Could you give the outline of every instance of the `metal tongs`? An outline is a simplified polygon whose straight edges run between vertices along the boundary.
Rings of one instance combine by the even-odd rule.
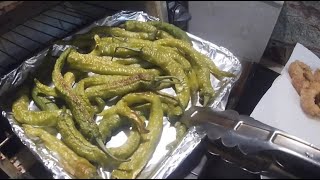
[[[205,132],[209,141],[209,146],[208,150],[213,154],[221,156],[223,159],[236,164],[249,172],[256,173],[270,177],[285,178],[320,178],[320,149],[311,144],[300,139],[283,131],[270,126],[258,121],[251,117],[243,115],[239,115],[236,111],[230,110],[222,111],[218,111],[211,108],[197,107],[191,107],[184,115],[181,120],[190,127],[195,126]]]

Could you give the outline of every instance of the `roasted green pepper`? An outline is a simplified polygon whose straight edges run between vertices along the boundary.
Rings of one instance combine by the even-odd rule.
[[[87,160],[79,156],[71,150],[58,139],[54,136],[44,130],[39,128],[35,128],[29,125],[23,125],[24,130],[27,135],[32,137],[36,137],[40,138],[46,147],[52,151],[58,154],[59,158],[59,161],[62,165],[65,170],[69,173],[76,178],[86,179],[87,178],[97,178],[98,174],[96,168]]]
[[[186,32],[175,26],[171,24],[165,22],[157,21],[150,21],[146,23],[148,23],[158,28],[159,29],[164,31],[168,33],[174,37],[178,39],[180,39],[186,42],[191,45],[192,45],[192,43],[189,37]]]
[[[92,72],[100,74],[111,75],[132,75],[140,73],[148,73],[158,75],[161,73],[158,70],[154,69],[146,69],[140,68],[130,67],[116,63],[112,63],[112,61],[108,61],[104,60],[104,57],[97,56],[90,54],[81,54],[74,51],[72,51],[68,57],[67,60],[71,68],[72,68],[87,72]]]
[[[124,101],[131,102],[137,99],[143,99],[147,102],[152,103],[150,112],[149,121],[147,128],[150,132],[142,135],[143,141],[138,148],[130,158],[132,161],[121,163],[117,170],[115,170],[111,173],[113,178],[125,179],[134,178],[138,175],[147,163],[152,156],[155,150],[160,139],[163,127],[163,112],[161,106],[161,102],[159,98],[155,95],[146,93],[140,94],[129,94],[123,98]]]
[[[78,131],[72,119],[72,117],[66,113],[65,113],[61,115],[57,124],[57,128],[61,135],[64,143],[80,156],[85,158],[92,162],[97,163],[100,165],[105,166],[109,166],[113,164],[112,159],[108,158],[104,152],[100,150],[97,146],[93,145],[84,138],[82,134]]]
[[[57,120],[61,112],[61,110],[43,111],[32,111],[28,110],[29,100],[28,96],[25,94],[21,94],[21,96],[13,103],[12,110],[14,118],[20,123],[38,126],[55,126],[57,122]]]
[[[158,66],[166,72],[172,76],[177,77],[180,81],[180,83],[175,84],[175,89],[181,105],[182,109],[184,109],[187,107],[190,97],[189,81],[186,75],[181,67],[176,61],[172,61],[170,55],[161,50],[155,46],[151,47],[133,43],[113,43],[113,44],[102,46],[104,47],[98,46],[97,50],[101,52],[102,55],[121,55],[125,54],[129,50],[136,53],[134,55],[139,57],[145,60]]]
[[[102,85],[92,86],[86,89],[85,91],[85,95],[90,99],[97,97],[106,98],[110,98],[112,97],[124,95],[131,92],[140,90],[149,89],[157,89],[162,82],[171,82],[165,80],[173,78],[172,76],[156,76],[148,74],[138,74],[136,75],[130,76],[124,79],[110,83],[107,83]]]
[[[94,139],[95,141],[105,153],[113,159],[120,161],[124,161],[113,156],[106,148],[103,143],[102,138],[97,125],[93,120],[94,114],[90,110],[87,103],[83,99],[83,98],[76,94],[72,88],[66,83],[62,76],[61,71],[67,57],[71,51],[70,47],[60,55],[56,62],[52,75],[53,82],[57,90],[61,95],[68,105],[74,117],[75,121],[79,127],[81,132],[90,140]]]

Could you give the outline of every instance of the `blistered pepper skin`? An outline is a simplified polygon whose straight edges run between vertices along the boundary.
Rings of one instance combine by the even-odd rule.
[[[123,101],[131,102],[132,99],[143,99],[148,102],[152,103],[150,112],[149,121],[147,128],[150,132],[142,135],[143,141],[138,148],[130,158],[132,160],[128,162],[121,163],[117,170],[112,171],[112,178],[125,179],[130,179],[136,178],[152,156],[156,148],[158,143],[159,143],[162,132],[163,126],[163,112],[161,107],[161,103],[160,98],[151,94],[145,93],[130,94],[124,97]]]
[[[157,21],[149,21],[151,22],[146,22],[168,33],[174,37],[178,39],[180,39],[186,42],[191,45],[192,45],[191,39],[189,37],[186,33],[186,32],[175,26],[171,24],[165,22]]]
[[[63,42],[62,40],[62,44],[70,44],[78,47],[82,49],[92,49],[94,46],[94,35],[98,35],[103,37],[108,36],[121,37],[136,38],[148,40],[154,40],[156,39],[156,35],[155,33],[135,32],[126,31],[126,30],[116,27],[100,26],[99,26],[92,28],[89,32],[82,34],[78,34],[73,37],[70,42]]]
[[[151,74],[147,74],[145,73],[143,74],[138,74],[119,79],[112,81],[111,80],[108,82],[104,84],[88,87],[85,91],[86,96],[90,99],[97,97],[105,98],[105,99],[117,96],[121,96],[131,92],[139,91],[144,90],[158,90],[161,86],[161,82],[167,78],[169,79],[172,77],[166,76],[162,78],[162,76],[155,76]],[[159,79],[161,80],[156,80]]]
[[[91,72],[106,75],[132,75],[142,73],[148,73],[158,75],[161,73],[158,70],[154,69],[147,69],[135,67],[129,67],[125,65],[120,64],[105,60],[104,57],[101,57],[89,54],[81,54],[74,51],[72,51],[68,57],[67,60],[69,64],[72,68],[87,72]]]
[[[211,73],[217,77],[219,79],[223,78],[224,77],[233,77],[235,76],[231,73],[225,72],[218,69],[216,65],[207,57],[199,52],[198,52],[191,46],[185,42],[177,39],[163,39],[155,41],[156,44],[163,46],[165,46],[177,48],[183,52],[185,56],[190,62],[190,63],[194,68],[194,70],[196,74],[200,91],[200,95],[203,99],[203,104],[204,106],[208,105],[208,102],[212,100],[215,96],[215,92],[211,85],[210,74]]]
[[[157,30],[157,28],[151,25],[144,22],[132,20],[129,20],[124,23],[124,28],[129,31],[138,32],[155,33]]]
[[[98,164],[104,166],[108,166],[106,165],[111,164],[111,159],[108,158],[105,153],[96,146],[87,141],[83,135],[78,131],[72,119],[73,118],[66,114],[63,116],[61,116],[57,124],[57,128],[61,135],[64,143],[80,156],[85,158],[90,161]]]
[[[79,127],[81,133],[90,141],[94,140],[105,153],[113,159],[119,161],[126,161],[113,156],[106,148],[103,143],[102,137],[99,130],[98,126],[93,119],[94,115],[94,111],[91,111],[89,107],[87,102],[72,89],[63,78],[61,71],[64,64],[67,58],[71,51],[71,47],[63,52],[57,60],[53,70],[52,77],[55,87],[62,97],[66,102],[71,111],[75,121]]]
[[[93,114],[89,112],[87,108],[86,107],[86,103],[78,96],[75,93],[69,85],[65,82],[61,73],[61,70],[65,60],[71,51],[71,49],[67,49],[69,50],[64,51],[58,59],[55,65],[54,70],[52,74],[53,82],[55,86],[55,87],[63,97],[67,103],[74,117],[76,122],[79,126],[81,132],[90,140],[94,138],[97,138],[101,136],[99,133],[98,127],[94,123],[93,118]]]
[[[190,98],[190,94],[189,81],[185,73],[181,67],[176,61],[172,61],[170,55],[160,50],[155,46],[150,47],[148,46],[144,46],[138,43],[137,44],[127,42],[129,43],[115,43],[101,47],[98,46],[98,50],[105,55],[116,55],[114,56],[120,55],[129,51],[128,49],[135,48],[134,52],[132,49],[130,50],[136,56],[138,56],[143,59],[160,67],[167,73],[172,76],[176,77],[180,79],[180,83],[175,84],[175,89],[181,105],[182,109],[185,109],[187,106]],[[118,48],[122,46],[124,48]],[[114,51],[115,48],[118,51]]]
[[[49,110],[57,110],[59,109],[56,104],[52,102],[53,101],[47,98],[48,97],[44,97],[40,95],[38,94],[40,94],[40,90],[35,86],[32,91],[32,98],[37,106],[38,106],[38,108],[44,111]]]
[[[55,126],[57,122],[57,118],[58,118],[61,112],[61,110],[43,111],[32,111],[28,110],[29,100],[28,96],[25,94],[23,94],[13,103],[12,110],[14,118],[20,123],[38,126]]]
[[[105,114],[99,125],[99,128],[102,135],[104,139],[110,138],[112,134],[112,132],[116,131],[122,126],[128,123],[128,122],[119,116],[116,112],[111,110],[112,111],[109,110],[107,114]],[[118,147],[114,148],[109,148],[110,151],[114,156],[119,157],[124,159],[128,158],[135,152],[139,145],[140,145],[141,137],[140,133],[135,129],[133,129],[130,133],[126,142],[122,145]]]
[[[40,138],[47,148],[54,152],[56,152],[59,156],[59,161],[62,165],[66,171],[76,178],[84,179],[89,178],[97,178],[98,176],[95,166],[94,166],[87,160],[79,156],[70,149],[54,136],[50,134],[44,130],[39,128],[35,128],[29,125],[23,125],[24,129],[24,130],[28,136],[36,137]]]

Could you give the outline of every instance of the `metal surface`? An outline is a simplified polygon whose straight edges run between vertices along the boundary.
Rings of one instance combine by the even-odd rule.
[[[248,116],[240,115],[235,111],[231,110],[222,111],[218,111],[211,108],[193,107],[185,113],[181,120],[190,126],[195,126],[205,132],[209,140],[214,144],[212,147],[217,155],[226,156],[226,160],[235,162],[246,170],[255,173],[259,173],[265,175],[281,175],[284,177],[295,178],[293,177],[311,178],[320,177],[320,149],[307,142],[304,141],[281,130],[272,127],[262,123]]]
[[[23,61],[37,53],[44,48],[52,44],[56,40],[60,39],[80,28],[106,15],[110,15],[118,11],[114,9],[96,5],[89,2],[76,1],[78,2],[57,2],[49,3],[51,2],[44,3],[40,2],[38,6],[44,6],[42,12],[23,20],[27,17],[21,17],[21,15],[26,8],[28,12],[33,10],[34,7],[38,11],[39,7],[27,2],[21,4],[19,8],[24,8],[12,13],[12,15],[8,14],[9,18],[21,18],[21,23],[15,24],[12,21],[1,18],[0,22],[3,23],[0,29],[1,36],[0,37],[0,76],[2,76],[20,65]]]
[[[165,147],[174,140],[175,134],[175,128],[171,126],[167,118],[164,118],[164,129],[159,143],[153,156],[139,176],[139,178],[166,178],[193,150],[200,142],[204,135],[202,132],[197,132],[195,128],[190,128],[187,134],[179,145],[172,152]],[[212,102],[211,106],[218,109],[224,110],[231,88],[241,73],[241,65],[237,58],[230,52],[226,49],[213,44],[209,42],[188,33],[193,43],[193,47],[200,52],[210,57],[220,69],[233,73],[238,76],[235,78],[225,78],[220,81],[216,79],[212,76],[211,79],[213,87],[217,93],[216,99]],[[31,139],[25,135],[23,130],[17,122],[12,118],[11,109],[12,98],[2,113],[2,115],[8,119],[14,131],[26,146],[28,146],[33,152],[44,164],[47,168],[53,172],[55,178],[67,178],[71,177],[63,170],[56,156],[41,145],[41,143],[36,143]],[[19,67],[3,77],[0,82],[0,94],[3,95],[8,92],[13,92],[14,88],[22,84],[27,77],[35,71],[42,62],[43,58],[47,54],[47,49],[22,63]],[[148,21],[157,19],[142,12],[132,12],[124,11],[111,16],[109,16],[94,23],[90,26],[78,32],[81,33],[88,31],[91,27],[104,25],[109,26],[116,26],[127,20],[131,20]],[[120,132],[107,143],[107,147],[116,146],[125,141],[126,137],[124,132]],[[53,45],[53,55],[58,55],[68,47],[60,45]],[[104,178],[110,178],[110,171],[105,169],[99,168],[100,175]],[[175,95],[173,89],[165,89],[165,92]],[[36,107],[32,101],[29,106],[31,110]],[[95,120],[99,124],[99,117]]]
[[[189,23],[189,32],[200,37],[216,44],[218,44],[227,48],[231,51],[242,61],[259,62],[262,55],[266,47],[274,27],[276,23],[282,7],[282,3],[277,2],[253,1],[246,1],[242,2],[236,1],[189,1],[189,10],[192,17],[191,21]]]

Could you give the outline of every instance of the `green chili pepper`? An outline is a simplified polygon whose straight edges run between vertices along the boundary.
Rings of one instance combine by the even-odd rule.
[[[97,105],[96,108],[97,106],[97,111],[96,109],[95,113],[99,113],[103,111],[106,105],[105,101],[101,98],[99,97],[95,98],[94,100]]]
[[[128,49],[135,53],[135,55],[141,58],[162,68],[166,72],[172,76],[179,78],[181,82],[175,85],[175,89],[180,102],[182,108],[184,109],[187,107],[190,97],[190,92],[188,79],[186,75],[183,70],[176,61],[171,61],[171,56],[163,51],[159,50],[158,48],[154,46],[152,47],[144,46],[140,44],[128,43],[112,43],[114,44],[107,45],[103,47],[99,50],[103,55],[113,55],[124,54]],[[121,50],[125,49],[125,51]],[[117,51],[114,50],[117,49]]]
[[[25,94],[21,94],[21,96],[13,103],[12,110],[14,118],[20,123],[38,126],[55,126],[58,118],[61,112],[61,110],[46,111],[30,111],[28,110],[29,100],[28,96]]]
[[[76,93],[84,100],[89,108],[90,112],[92,110],[90,107],[91,105],[89,100],[85,93],[85,88],[89,86],[99,85],[103,85],[102,84],[107,86],[110,85],[115,82],[121,80],[123,80],[128,77],[126,76],[122,76],[100,75],[93,75],[95,76],[88,77],[81,80],[80,80],[75,88]],[[90,98],[95,101],[98,106],[99,107],[94,107],[95,110],[94,111],[95,113],[100,112],[102,111],[105,105],[105,102],[99,97]]]
[[[127,121],[126,121],[117,114],[116,115],[116,111],[113,110],[116,108],[112,107],[114,108],[109,108],[108,113],[105,114],[99,125],[99,127],[100,131],[104,139],[110,138],[111,137],[111,133],[127,123]],[[134,152],[138,147],[140,143],[140,134],[134,128],[130,133],[130,134],[126,142],[122,145],[116,148],[109,148],[110,151],[114,156],[122,158],[127,158],[134,153]]]
[[[107,44],[121,42],[119,43],[123,42],[132,43],[146,46],[155,46],[156,44],[150,41],[145,40],[141,39],[131,38],[109,38],[111,37],[106,38],[102,38],[96,37],[96,40],[97,46],[104,46],[107,42]],[[191,65],[188,60],[187,60],[173,49],[174,48],[162,47],[156,47],[162,50],[162,52],[167,53],[169,53],[171,58],[178,62],[178,63],[182,65],[182,67],[186,72],[192,70]]]
[[[210,76],[210,71],[219,79],[220,79],[225,76],[230,77],[234,76],[233,74],[219,70],[209,58],[193,49],[193,47],[183,41],[175,39],[161,39],[163,40],[158,40],[154,43],[165,46],[173,47],[177,48],[184,53],[187,58],[194,67],[195,72],[197,76],[198,81],[200,90],[200,96],[203,97],[204,105],[205,106],[207,105],[210,100],[214,97],[215,97],[215,93],[211,85]]]
[[[164,93],[156,92],[147,92],[156,95],[159,97],[162,103],[162,107],[164,114],[166,114],[169,118],[170,119],[174,117],[179,116],[183,113],[181,108],[179,105],[179,100],[178,100],[173,96]],[[143,102],[141,102],[136,99],[135,102],[136,104],[140,104],[142,105],[139,105],[133,106],[133,109],[137,111],[143,112],[143,113],[147,114],[146,110],[150,109],[151,104],[150,103],[146,103],[142,104]],[[131,104],[133,103],[132,101]]]
[[[98,26],[94,27],[88,32],[84,34],[78,34],[73,37],[70,42],[66,42],[83,49],[91,49],[94,45],[94,38],[93,40],[94,35],[98,35],[102,37],[108,36],[125,37],[137,38],[142,39],[151,40],[155,40],[156,36],[156,34],[154,33],[134,32],[127,31],[123,29],[115,27],[101,26]]]
[[[124,144],[118,147],[113,148],[109,148],[110,151],[114,156],[122,158],[128,158],[136,151],[140,144],[141,136],[137,130],[132,130],[129,135],[128,138]]]
[[[168,55],[181,65],[187,76],[189,80],[190,85],[191,97],[191,101],[192,105],[195,105],[198,100],[197,99],[198,97],[197,92],[199,88],[199,86],[197,80],[196,72],[191,68],[191,65],[189,61],[182,56],[179,52],[174,50],[173,48],[163,47],[157,47],[160,49],[164,52],[170,54]],[[98,46],[105,43],[116,42],[126,42],[138,44],[143,45],[147,45],[152,46],[156,45],[155,43],[145,40],[138,39],[132,38],[117,38],[113,41],[112,38],[97,38],[96,37]]]
[[[129,58],[123,58],[111,57],[110,61],[114,62],[118,64],[125,65],[141,64],[143,65],[143,68],[146,68],[153,67],[149,64],[144,65],[145,62],[146,64],[146,62],[138,58],[133,57]],[[102,56],[105,57],[107,56]]]
[[[43,84],[36,79],[34,79],[35,85],[36,83],[36,88],[37,94],[40,93],[49,96],[58,97],[58,93],[56,89],[54,87],[50,87]],[[72,86],[74,84],[75,80],[75,76],[73,72],[68,72],[64,75],[64,79],[69,86]]]
[[[135,32],[139,32],[154,33],[157,31],[157,28],[151,25],[141,21],[129,20],[127,21],[123,24],[123,25],[126,30]]]
[[[155,38],[153,33],[133,32],[127,31],[123,29],[115,27],[101,26],[95,26],[97,27],[93,27],[88,33],[77,35],[73,38],[75,39],[79,38],[80,39],[88,39],[93,38],[93,36],[97,34],[100,36],[110,36],[123,37],[127,37],[143,39],[150,40],[154,40]]]
[[[107,84],[111,85],[113,83],[119,81],[121,81],[131,76],[114,75],[94,75],[80,80],[77,84],[84,83],[84,88],[89,88],[87,87],[93,86]]]
[[[131,101],[131,99],[144,99],[152,104],[151,107],[149,121],[147,128],[150,132],[142,135],[143,142],[139,146],[138,148],[131,157],[131,161],[127,162],[121,163],[117,170],[112,171],[112,178],[126,178],[124,179],[134,178],[138,175],[147,163],[152,156],[156,148],[158,143],[159,143],[162,132],[163,126],[163,112],[161,107],[161,103],[160,99],[156,96],[151,94],[143,93],[143,95],[133,94],[126,95],[123,99],[126,101]]]
[[[199,88],[199,85],[196,72],[193,68],[192,70],[187,73],[187,75],[189,80],[191,95],[191,105],[194,106],[195,106],[198,100],[198,97],[197,92]]]
[[[59,161],[62,165],[65,170],[69,173],[76,178],[83,178],[85,179],[90,178],[94,178],[98,177],[97,171],[95,167],[89,162],[85,159],[81,157],[80,157],[65,145],[58,139],[54,136],[44,130],[39,128],[35,128],[29,125],[23,125],[23,126],[25,133],[29,136],[35,137],[39,137],[45,145],[46,147],[52,151],[57,153],[59,157]]]
[[[85,158],[92,162],[98,163],[98,164],[103,166],[107,166],[112,164],[112,160],[107,157],[105,153],[96,146],[87,141],[83,136],[77,129],[72,119],[69,115],[65,113],[66,114],[61,115],[57,124],[57,128],[60,133],[62,137],[63,142],[75,152],[80,156]]]
[[[96,56],[89,54],[81,54],[74,51],[68,56],[67,60],[71,68],[72,68],[87,72],[92,72],[100,74],[111,75],[132,75],[140,73],[148,73],[157,75],[161,73],[157,70],[153,69],[148,69],[129,67],[124,65],[113,63],[112,62],[103,60],[103,57]]]
[[[103,117],[100,122],[99,127],[99,129],[103,139],[106,139],[111,137],[111,134],[113,130],[125,124],[126,121],[119,116],[116,112],[116,108],[117,107],[113,106],[112,107],[100,113],[99,115],[103,116]]]
[[[85,95],[90,99],[97,97],[105,98],[110,98],[115,96],[119,96],[135,91],[145,89],[154,89],[159,86],[161,82],[169,82],[170,84],[170,81],[166,81],[164,80],[174,78],[171,76],[159,76],[157,77],[153,75],[147,74],[139,74],[131,76],[130,76],[124,79],[110,83],[90,87],[85,90]]]
[[[164,103],[162,103],[162,109],[164,114],[169,117],[169,122],[170,120],[170,119],[174,117],[179,116],[182,114],[181,109],[182,108],[174,106]],[[141,112],[145,113],[146,110],[150,109],[151,104],[149,103],[144,103],[146,104],[138,105],[133,107],[133,110],[137,111],[141,111]]]
[[[103,143],[102,138],[97,125],[93,120],[94,114],[89,109],[86,105],[87,105],[85,101],[75,93],[72,89],[64,80],[62,76],[61,71],[67,57],[71,51],[70,47],[60,55],[56,62],[52,75],[53,82],[57,90],[61,95],[68,105],[74,117],[75,121],[79,127],[81,132],[90,140],[94,139],[96,142],[105,153],[113,159],[120,161],[124,161],[113,156],[105,147]]]
[[[196,70],[199,86],[199,90],[200,88],[199,95],[202,99],[203,97],[203,105],[206,106],[207,106],[209,101],[212,100],[213,97],[215,97],[215,92],[211,85],[210,77],[210,73],[209,69],[205,68],[195,67],[195,72]]]
[[[171,24],[165,22],[157,21],[150,21],[146,23],[148,23],[158,28],[159,29],[164,31],[168,33],[174,37],[178,39],[180,39],[186,42],[191,45],[192,45],[192,43],[189,37],[186,32],[175,26]]]
[[[40,109],[44,111],[51,110],[56,110],[60,109],[56,106],[57,105],[53,103],[52,100],[51,100],[46,97],[39,95],[40,93],[39,89],[36,87],[34,87],[32,91],[32,97],[35,103],[39,108]]]
[[[78,96],[82,99],[85,104],[86,107],[91,114],[95,114],[96,111],[98,111],[98,108],[92,106],[90,102],[90,101],[86,95],[85,97],[85,90],[84,92],[85,85],[85,81],[81,81],[83,80],[79,81],[77,85],[74,89],[74,91],[77,95]]]
[[[178,146],[177,145],[182,139],[185,135],[187,131],[187,129],[185,125],[180,122],[176,122],[174,126],[175,126],[176,132],[176,139],[171,143],[166,146],[167,149],[171,149],[171,151],[174,147]]]
[[[223,77],[235,77],[235,75],[231,73],[220,70],[218,68],[211,59],[197,51],[191,46],[183,41],[176,39],[160,39],[162,40],[157,40],[155,43],[159,45],[167,46],[171,47],[175,47],[182,51],[184,51],[182,52],[190,57],[190,59],[188,60],[193,61],[193,64],[197,64],[196,63],[204,67],[205,67],[209,68],[211,73],[217,77],[219,79],[221,79]]]
[[[54,87],[50,87],[43,84],[36,79],[34,79],[35,84],[37,89],[39,92],[39,93],[44,94],[48,96],[58,97],[58,93],[56,89]]]
[[[156,36],[157,39],[167,39],[167,38],[171,39],[175,38],[173,36],[166,32],[161,30],[158,30],[158,32]]]
[[[133,124],[135,124],[135,126],[141,134],[144,134],[149,132],[149,130],[140,127],[145,127],[145,123],[135,112],[130,109],[125,101],[121,101],[121,100],[116,104],[117,114],[120,114],[118,115],[126,117],[131,120],[132,120]]]
[[[85,94],[85,88],[89,86],[99,85],[103,84],[106,85],[111,84],[116,81],[122,80],[126,78],[127,78],[127,76],[105,75],[93,75],[95,76],[88,77],[81,80],[80,80],[75,88],[76,93],[84,100],[89,108],[90,111],[92,111],[91,105],[89,100],[87,96]],[[100,97],[96,97],[94,98],[90,98],[93,99],[95,101],[98,106],[99,107],[94,107],[95,110],[93,110],[96,113],[101,112],[103,109],[105,105],[105,103]]]
[[[66,74],[65,72],[64,79],[68,85],[69,84],[71,86],[74,84],[75,80],[75,76],[73,72],[67,72]]]

